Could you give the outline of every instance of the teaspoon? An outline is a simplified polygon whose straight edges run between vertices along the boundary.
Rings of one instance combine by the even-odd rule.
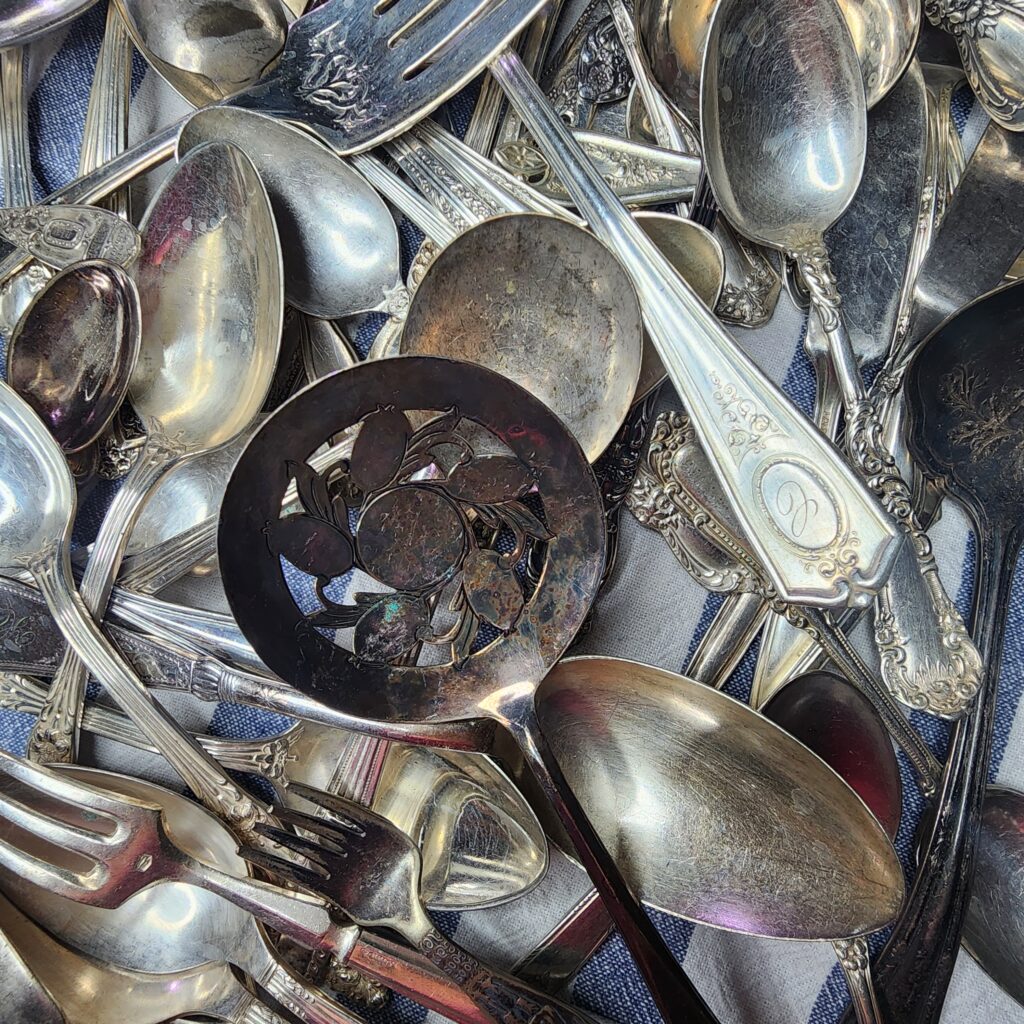
[[[187,155],[155,196],[142,224],[143,248],[137,273],[141,302],[142,346],[130,384],[132,404],[146,426],[147,442],[104,520],[83,583],[85,603],[98,614],[104,611],[133,522],[159,479],[177,463],[230,442],[250,425],[262,407],[274,373],[282,330],[283,296],[280,247],[268,197],[253,166],[239,150],[213,143]],[[51,686],[46,706],[29,739],[29,755],[38,761],[73,760],[86,672],[70,651]]]
[[[139,349],[141,315],[136,288],[122,269],[110,263],[95,261],[77,264],[53,277],[31,303],[10,340],[7,356],[7,380],[45,422],[65,453],[75,453],[87,447],[103,432],[124,401]]]
[[[882,428],[859,371],[841,310],[835,279],[823,241],[824,232],[850,205],[862,175],[866,148],[866,113],[863,83],[846,23],[832,0],[721,0],[711,25],[704,62],[701,119],[707,169],[716,198],[727,216],[749,237],[794,257],[810,290],[813,314],[820,318],[846,410],[846,447],[851,462],[905,532],[913,549],[897,560],[875,603],[875,642],[881,656],[883,680],[899,701],[950,719],[962,715],[977,693],[983,665],[961,619],[941,583],[930,542],[915,516],[910,490],[882,440]],[[750,115],[764,101],[766,74],[771,78],[771,109],[786,110],[786,132],[773,119]],[[789,509],[807,508],[805,495],[789,490],[785,498]]]

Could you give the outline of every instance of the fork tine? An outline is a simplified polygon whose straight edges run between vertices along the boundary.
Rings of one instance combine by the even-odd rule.
[[[328,792],[314,788],[299,782],[294,782],[288,787],[292,793],[331,812],[338,824],[359,836],[365,836],[365,829],[357,817],[367,815],[366,810],[353,802]],[[310,818],[315,822],[321,819]]]
[[[258,834],[285,848],[306,858],[321,868],[329,875],[331,871],[325,858],[330,852],[317,843],[274,826],[263,823],[257,823],[253,828]]]
[[[435,11],[444,4],[446,0],[393,0],[382,13],[391,16],[398,26],[388,41],[393,46],[395,40],[410,31],[418,23]]]
[[[316,891],[328,877],[250,846],[244,846],[239,849],[239,855],[246,861],[270,874],[291,882],[301,887]]]
[[[275,812],[281,821],[314,834],[328,840],[343,849],[347,839],[351,838],[353,830],[347,826],[343,826],[329,818],[314,817],[298,811],[283,808]],[[366,835],[361,831],[359,835]]]
[[[439,51],[467,28],[469,24],[479,17],[482,24],[486,23],[501,6],[508,6],[503,0],[446,0],[445,2],[428,8],[430,16],[426,17],[427,11],[406,22],[392,34],[388,41],[390,46],[402,42],[415,52],[415,58],[405,72],[405,77],[411,77],[431,63]],[[399,4],[398,11],[405,13],[405,4]],[[459,49],[464,45],[460,38]]]
[[[464,62],[467,56],[498,53],[516,36],[530,16],[543,6],[543,0],[501,0],[484,14],[479,14],[481,4],[477,1],[474,11],[479,15],[467,29],[465,25],[469,19],[464,16],[457,21],[462,27],[457,46],[451,46],[438,53],[453,34],[452,22],[456,20],[447,17],[448,6],[463,10],[473,5],[471,0],[450,0],[445,9],[446,18],[434,17],[410,37],[410,52],[415,49],[417,56],[403,72],[403,77],[416,87],[415,94],[430,95],[444,83],[451,80],[453,72],[452,64]]]
[[[94,862],[94,868],[86,875],[65,867],[41,859],[0,837],[0,866],[19,878],[60,895],[68,897],[78,902],[102,905],[104,901],[94,896],[107,877],[107,870],[104,865]]]
[[[4,776],[9,777],[54,799],[59,800],[76,809],[86,808],[92,813],[103,815],[115,823],[127,821],[136,805],[143,802],[120,796],[114,796],[90,785],[76,781],[66,775],[0,750],[0,790],[4,790]]]
[[[99,860],[103,860],[108,850],[120,842],[124,830],[120,823],[115,822],[115,832],[110,836],[72,824],[52,816],[37,808],[32,808],[7,793],[0,796],[0,832],[4,832],[4,826],[12,825],[56,847]]]

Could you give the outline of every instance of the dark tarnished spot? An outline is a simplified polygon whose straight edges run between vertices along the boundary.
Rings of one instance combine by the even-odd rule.
[[[369,661],[386,662],[401,657],[416,644],[418,631],[428,625],[429,613],[424,599],[412,595],[395,593],[387,596],[375,604],[364,614],[355,627],[354,645],[357,656]]]
[[[457,467],[453,470],[444,485],[449,494],[456,499],[477,504],[495,504],[510,501],[528,492],[535,482],[533,475],[520,460],[511,456],[496,455],[478,458]]]
[[[305,514],[299,514],[286,517],[271,524],[267,531],[267,541],[271,551],[284,558],[299,570],[308,574],[329,579],[342,575],[350,570],[353,564],[353,549],[349,538],[332,524]]]
[[[502,556],[496,551],[474,549],[467,557],[463,565],[465,594],[470,606],[476,615],[506,632],[514,627],[524,607],[524,594],[514,571],[503,564]]]
[[[358,556],[361,567],[380,582],[401,591],[421,591],[433,588],[451,577],[458,568],[465,552],[467,540],[464,522],[456,507],[439,489],[403,484],[373,499],[360,516],[356,537]]]

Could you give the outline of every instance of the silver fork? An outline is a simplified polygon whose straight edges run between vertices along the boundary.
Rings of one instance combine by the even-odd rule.
[[[330,813],[326,819],[281,807],[278,820],[321,838],[320,844],[273,826],[257,826],[264,836],[309,861],[309,868],[251,847],[243,847],[239,854],[251,863],[332,900],[358,925],[395,930],[452,980],[498,1024],[515,1024],[520,1021],[542,1024],[585,1024],[593,1021],[583,1012],[538,993],[523,982],[490,968],[436,930],[420,899],[421,855],[412,840],[383,817],[353,802],[299,784],[293,787],[299,795]]]
[[[0,879],[19,890],[25,881],[59,897],[105,909],[116,909],[137,893],[157,883],[174,882],[195,886],[227,899],[277,931],[312,950],[327,953],[460,1024],[493,1024],[493,1017],[459,987],[457,977],[440,978],[432,964],[383,940],[366,934],[347,921],[336,921],[323,897],[293,892],[255,879],[227,874],[182,849],[165,829],[158,787],[152,786],[154,801],[133,798],[79,781],[68,774],[0,751]],[[361,1024],[361,1020],[275,960],[268,964],[269,948],[248,953],[234,945],[220,959],[240,958],[235,966],[256,978],[275,998],[308,1024]],[[209,819],[200,839],[217,847],[231,834],[219,819],[198,806],[195,811]],[[550,1018],[551,1024],[586,1024],[586,1018],[570,1011],[568,1016]],[[535,1002],[546,998],[511,980],[513,1002],[521,989]],[[502,976],[494,976],[499,997],[508,993]],[[302,786],[302,796],[320,793]],[[278,829],[291,842],[298,841],[291,834]],[[220,937],[208,940],[216,949]],[[111,774],[95,772],[98,779]]]

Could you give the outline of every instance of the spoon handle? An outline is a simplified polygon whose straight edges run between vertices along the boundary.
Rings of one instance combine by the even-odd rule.
[[[843,320],[834,276],[824,246],[819,243],[794,254],[811,295],[811,303],[827,335],[834,370],[841,387],[846,411],[846,445],[850,460],[877,495],[885,509],[909,534],[915,558],[898,558],[876,604],[875,643],[881,658],[881,676],[892,694],[905,705],[951,719],[961,717],[977,695],[984,665],[958,612],[941,583],[930,540],[917,519],[910,489],[900,474],[893,456],[885,445],[883,427],[861,377]]]
[[[902,1024],[938,1024],[958,951],[973,881],[975,852],[988,773],[1006,617],[1021,537],[992,534],[978,558],[979,581],[975,599],[974,634],[987,667],[977,703],[957,724],[952,737],[931,826],[920,853],[920,867],[898,921],[874,967],[874,982],[881,1006]]]
[[[595,169],[514,54],[506,52],[490,68],[573,196],[577,207],[600,239],[617,255],[637,287],[648,332],[669,375],[690,412],[702,444],[750,542],[784,598],[802,603],[829,606],[864,603],[884,582],[897,547],[894,527],[845,463],[734,342],[648,238]],[[808,516],[811,501],[819,512]]]
[[[857,1024],[883,1024],[885,1019],[879,1007],[872,981],[868,946],[866,940],[858,937],[832,943],[846,979],[852,1002],[852,1008],[856,1016]]]
[[[49,551],[29,567],[61,631],[95,676],[100,679],[122,707],[162,752],[187,785],[208,808],[221,815],[233,826],[246,834],[257,821],[269,820],[266,809],[241,790],[219,766],[154,698],[101,634],[74,586],[69,560],[65,549],[61,552]]]
[[[24,87],[24,51],[22,47],[14,47],[0,52],[0,148],[3,158],[4,204],[9,207],[27,207],[32,205],[32,195],[26,101]]]
[[[131,529],[152,489],[182,452],[159,434],[150,437],[139,458],[104,518],[81,585],[81,597],[91,616],[102,618]],[[31,760],[42,763],[72,763],[76,758],[78,730],[88,673],[82,661],[73,648],[68,648],[48,693],[44,707],[32,729],[28,743],[28,755]]]

